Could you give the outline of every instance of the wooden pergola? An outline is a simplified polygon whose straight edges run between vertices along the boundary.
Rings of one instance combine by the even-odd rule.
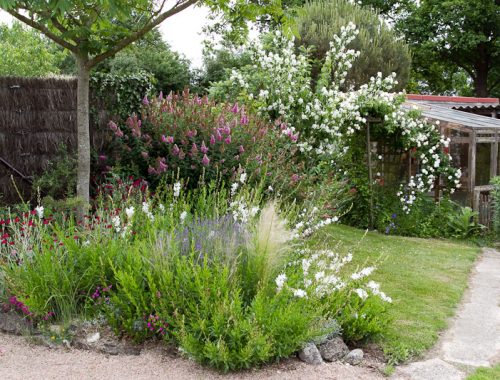
[[[489,193],[492,188],[489,184],[491,178],[500,174],[499,155],[500,127],[500,119],[495,118],[499,113],[493,112],[490,117],[451,108],[438,104],[423,102],[413,102],[409,99],[405,105],[412,108],[417,108],[422,111],[422,116],[432,123],[438,123],[441,134],[450,139],[450,152],[454,165],[462,169],[462,188],[454,198],[463,204],[470,206],[482,214],[480,218],[485,224],[489,223]]]

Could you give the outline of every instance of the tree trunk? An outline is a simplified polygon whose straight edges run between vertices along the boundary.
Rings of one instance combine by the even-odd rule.
[[[475,96],[480,97],[487,97],[489,96],[487,83],[488,79],[489,65],[489,58],[486,52],[484,45],[479,45],[478,47],[476,60],[474,64],[474,69],[475,73],[474,80],[474,90]]]
[[[90,143],[89,120],[89,81],[90,69],[87,67],[88,57],[84,56],[76,56],[78,71],[77,98],[77,133],[78,155],[77,190],[77,195],[82,203],[79,212],[80,218],[87,212],[89,205],[90,166]]]

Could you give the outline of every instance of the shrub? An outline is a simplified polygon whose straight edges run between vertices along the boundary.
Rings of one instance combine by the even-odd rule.
[[[493,191],[491,192],[492,200],[492,211],[493,209],[492,218],[492,224],[493,230],[496,236],[500,236],[500,177],[495,177],[491,179],[491,183],[493,186]]]
[[[370,77],[375,77],[379,71],[385,78],[395,71],[399,82],[396,90],[402,90],[409,79],[411,58],[408,45],[396,35],[394,31],[389,28],[376,12],[371,9],[362,7],[347,0],[318,0],[320,1],[307,2],[303,7],[297,18],[300,39],[297,44],[314,47],[314,58],[323,61],[334,37],[341,33],[341,28],[352,22],[359,28],[359,34],[348,47],[360,51],[360,56],[349,72],[345,84],[346,89],[350,86],[357,87],[369,81]]]
[[[34,188],[39,190],[42,196],[49,196],[52,198],[57,199],[71,197],[75,194],[76,188],[77,159],[75,154],[68,151],[68,148],[64,144],[60,144],[57,148],[56,157],[48,162],[46,168],[42,174],[36,178],[33,184]]]
[[[157,185],[161,178],[178,176],[188,182],[190,187],[196,187],[198,179],[202,177],[206,182],[218,179],[228,182],[244,169],[250,174],[258,170],[271,152],[271,146],[275,144],[272,139],[277,137],[272,127],[250,114],[237,104],[217,104],[204,97],[190,96],[187,91],[180,95],[170,95],[165,98],[161,95],[153,100],[144,99],[141,119],[135,115],[129,117],[125,125],[120,127],[111,121],[110,126],[122,148],[119,160],[119,168],[121,172],[145,178],[153,185]]]

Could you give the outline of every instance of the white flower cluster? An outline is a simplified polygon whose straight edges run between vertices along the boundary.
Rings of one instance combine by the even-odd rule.
[[[340,220],[337,216],[325,218],[321,218],[318,214],[319,210],[316,206],[313,209],[309,210],[305,208],[299,213],[298,218],[299,221],[295,224],[292,234],[293,238],[303,238],[307,237],[311,235],[316,231],[324,227],[333,223],[336,223]]]
[[[279,119],[282,132],[298,144],[301,151],[326,157],[334,162],[343,157],[348,149],[347,138],[364,127],[367,121],[364,113],[367,106],[376,104],[386,111],[385,124],[393,131],[399,131],[403,138],[406,150],[415,150],[419,160],[420,172],[406,185],[400,190],[400,197],[407,213],[419,194],[432,190],[437,177],[443,173],[451,192],[460,185],[460,172],[450,166],[451,156],[443,154],[443,149],[448,147],[450,141],[439,135],[437,128],[400,107],[404,97],[391,91],[397,83],[395,73],[384,78],[380,72],[357,90],[344,91],[347,75],[360,53],[347,47],[356,38],[358,31],[355,25],[351,23],[341,29],[340,35],[333,37],[317,82],[313,85],[311,78],[311,66],[306,52],[297,53],[293,39],[289,39],[278,32],[274,35],[271,43],[255,42],[250,48],[254,64],[250,67],[234,70],[228,85],[239,90],[240,94],[256,101],[259,113],[273,120]]]
[[[351,253],[343,256],[331,250],[325,250],[313,251],[309,249],[303,249],[299,251],[300,259],[288,265],[298,267],[301,275],[299,283],[295,284],[288,284],[289,281],[285,273],[281,273],[275,280],[277,293],[287,289],[296,297],[302,298],[307,297],[322,297],[347,288],[351,286],[365,286],[354,289],[354,292],[364,300],[368,297],[369,293],[379,297],[386,302],[392,302],[391,298],[380,290],[380,285],[373,281],[363,284],[363,280],[367,278],[375,269],[374,267],[367,267],[357,272],[346,278],[342,273],[346,264],[350,263],[353,257]]]
[[[148,202],[143,202],[142,205],[142,210],[150,220],[150,221],[154,221],[154,219],[155,219],[153,214],[150,210],[150,206]]]

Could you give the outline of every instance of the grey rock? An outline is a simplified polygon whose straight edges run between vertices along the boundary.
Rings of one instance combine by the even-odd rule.
[[[332,362],[343,358],[350,352],[347,346],[340,337],[335,337],[328,340],[323,344],[319,346],[319,351],[322,357],[325,361]]]
[[[101,352],[111,355],[116,355],[120,354],[120,349],[118,345],[113,343],[105,343],[101,348]]]
[[[5,312],[7,313],[0,312],[0,331],[12,334],[21,335],[25,332],[30,332],[33,330],[32,326],[26,319],[14,312]]]
[[[100,337],[100,333],[98,332],[97,332],[93,334],[89,334],[86,338],[86,342],[89,344],[97,343],[99,341]]]
[[[83,339],[77,339],[73,341],[73,346],[77,349],[86,350],[90,350],[91,346]]]
[[[360,349],[354,349],[347,354],[344,359],[345,362],[351,365],[358,365],[362,362],[364,354],[362,350]]]
[[[308,343],[303,349],[299,351],[298,355],[300,359],[301,360],[306,363],[316,365],[322,364],[323,362],[321,355],[318,349],[314,343]]]

